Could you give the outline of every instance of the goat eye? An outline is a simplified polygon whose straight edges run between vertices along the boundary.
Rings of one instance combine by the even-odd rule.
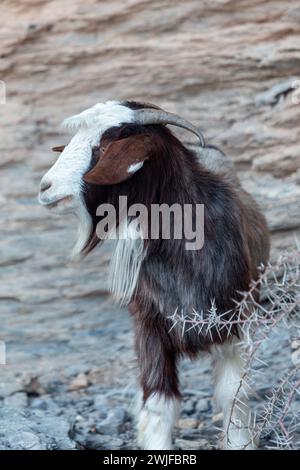
[[[99,159],[102,154],[103,154],[105,150],[104,147],[96,146],[94,147],[93,147],[92,151],[92,155],[94,159]]]
[[[93,158],[98,159],[100,156],[102,149],[101,150],[100,146],[96,146],[92,148],[92,154]]]
[[[52,151],[55,152],[59,152],[59,153],[63,152],[63,151],[65,147],[65,145],[61,145],[63,146],[57,146],[52,148]]]

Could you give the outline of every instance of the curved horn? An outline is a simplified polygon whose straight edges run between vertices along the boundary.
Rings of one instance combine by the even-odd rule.
[[[189,122],[173,113],[170,113],[160,109],[151,109],[143,108],[135,111],[135,121],[139,124],[143,125],[154,124],[169,124],[186,129],[195,134],[199,139],[202,147],[205,147],[205,140],[200,130],[195,126]]]

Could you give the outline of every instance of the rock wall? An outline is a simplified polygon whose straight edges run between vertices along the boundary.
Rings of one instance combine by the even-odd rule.
[[[271,228],[275,231],[299,229],[300,221],[299,126],[300,104],[296,105],[297,91],[292,88],[294,80],[300,79],[300,7],[297,1],[270,1],[260,0],[237,2],[230,0],[212,1],[128,0],[124,1],[70,0],[3,0],[0,7],[1,16],[5,21],[0,30],[0,78],[7,83],[7,104],[0,109],[1,126],[0,159],[1,168],[29,166],[40,174],[53,159],[49,147],[64,140],[58,137],[58,126],[62,118],[102,100],[130,98],[152,101],[199,124],[209,141],[221,146],[239,165],[245,183],[263,203]],[[32,185],[31,196],[35,193],[37,187]]]
[[[103,250],[95,253],[79,267],[67,263],[75,232],[73,221],[56,219],[38,206],[36,198],[40,178],[55,159],[49,148],[66,142],[67,137],[58,133],[62,119],[99,101],[130,98],[152,102],[182,115],[200,126],[209,142],[219,146],[237,163],[244,185],[255,195],[267,216],[273,239],[273,258],[281,250],[294,244],[294,236],[300,233],[300,216],[299,93],[293,87],[296,79],[300,80],[300,6],[297,0],[245,0],[238,2],[231,0],[198,1],[144,0],[2,0],[0,7],[0,79],[6,82],[7,102],[0,105],[0,306],[1,324],[0,339],[5,339],[7,347],[7,363],[0,387],[0,398],[7,408],[1,412],[7,437],[0,436],[0,448],[70,448],[76,444],[85,448],[122,447],[134,446],[131,421],[122,407],[124,401],[131,402],[136,372],[133,366],[131,323],[125,312],[111,305],[107,295],[106,280],[108,253]],[[196,448],[209,446],[207,439],[215,439],[211,428],[218,418],[211,404],[211,389],[207,361],[200,365],[184,365],[184,388],[185,392],[183,419],[177,445],[186,449],[191,439]],[[62,436],[56,433],[57,419],[63,412]],[[276,359],[270,373],[275,374],[279,364]],[[116,416],[106,417],[110,406]],[[74,436],[71,443],[67,434]]]

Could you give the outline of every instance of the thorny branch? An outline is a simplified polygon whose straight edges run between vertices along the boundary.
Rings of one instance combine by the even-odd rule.
[[[212,336],[212,331],[216,331],[220,335],[224,328],[229,337],[233,328],[238,328],[241,340],[239,344],[245,364],[244,372],[234,398],[225,437],[229,442],[229,432],[230,426],[240,426],[233,417],[233,410],[243,404],[243,397],[248,397],[248,392],[254,388],[256,374],[261,371],[261,366],[267,367],[260,357],[261,350],[275,330],[288,331],[290,338],[290,346],[294,345],[295,351],[291,353],[291,363],[286,365],[288,372],[282,373],[283,377],[277,379],[273,385],[271,394],[265,398],[262,410],[252,415],[248,426],[251,431],[251,441],[245,447],[252,442],[256,442],[260,436],[271,435],[269,448],[286,449],[300,448],[300,444],[295,436],[300,427],[300,413],[293,404],[300,392],[300,250],[296,249],[281,255],[275,265],[269,263],[267,267],[261,265],[259,278],[252,282],[248,291],[240,293],[241,297],[232,311],[218,313],[214,300],[208,313],[194,311],[189,315],[183,312],[176,311],[171,317],[173,327],[181,325],[182,335],[191,329],[195,329],[198,333]],[[257,300],[259,292],[261,301]]]

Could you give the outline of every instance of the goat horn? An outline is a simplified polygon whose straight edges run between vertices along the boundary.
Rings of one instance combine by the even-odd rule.
[[[195,134],[199,139],[202,147],[205,147],[205,140],[200,130],[195,126],[189,122],[175,114],[164,111],[160,109],[144,109],[135,110],[135,122],[142,125],[157,124],[169,124],[186,129]]]

